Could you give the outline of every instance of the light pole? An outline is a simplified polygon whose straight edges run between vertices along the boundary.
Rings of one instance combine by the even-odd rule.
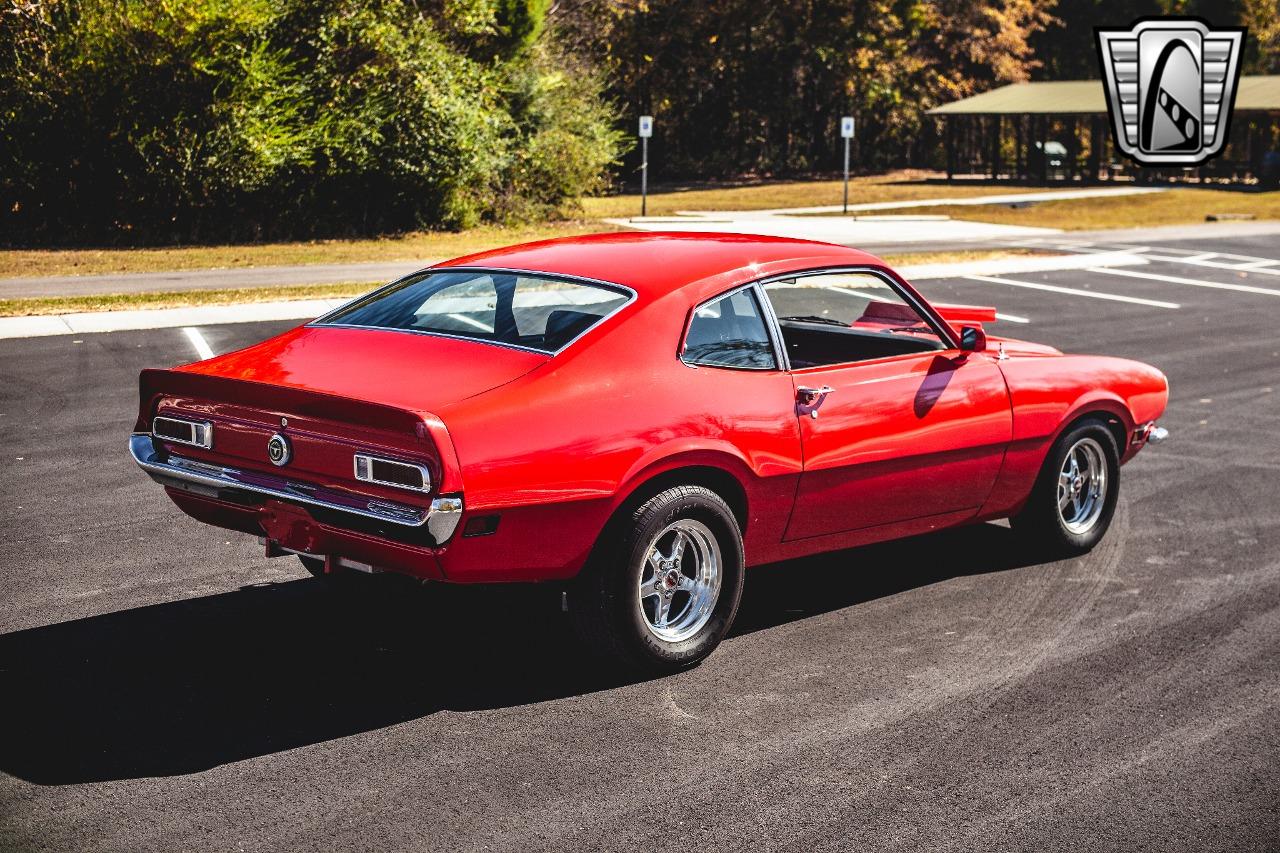
[[[841,133],[844,143],[843,172],[843,213],[848,214],[848,195],[850,152],[850,146],[855,130],[855,121],[853,117],[847,116],[841,118]]]
[[[642,182],[642,202],[641,217],[647,216],[647,195],[648,145],[649,139],[652,135],[653,125],[653,117],[641,115],[639,119],[639,136],[641,140],[642,150],[641,178]]]

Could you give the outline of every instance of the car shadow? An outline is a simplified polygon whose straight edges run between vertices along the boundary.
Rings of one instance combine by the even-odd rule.
[[[377,578],[378,588],[344,597],[309,579],[242,588],[238,591],[121,611],[0,636],[0,695],[4,695],[8,722],[0,731],[0,770],[37,784],[56,785],[186,773],[417,719],[437,711],[507,707],[608,689],[636,681],[636,677],[580,658],[554,588],[537,586],[439,587],[421,592],[396,578]],[[741,635],[962,575],[1027,565],[1006,527],[979,525],[927,536],[751,569],[735,634]]]

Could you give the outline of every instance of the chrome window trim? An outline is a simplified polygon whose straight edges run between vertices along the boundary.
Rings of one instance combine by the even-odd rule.
[[[684,325],[677,351],[677,358],[685,365],[693,369],[704,368],[760,372],[777,372],[787,370],[784,366],[788,363],[780,347],[780,339],[776,334],[770,323],[771,309],[764,304],[764,295],[755,281],[738,285],[696,304],[689,312]],[[685,352],[688,335],[698,310],[743,291],[751,291],[754,298],[771,345],[776,365],[769,367],[761,367],[713,364],[685,359]]]
[[[869,274],[881,279],[901,298],[911,307],[915,309],[944,344],[946,349],[959,349],[959,340],[948,323],[927,303],[915,297],[903,287],[903,281],[887,268],[862,265],[817,268],[775,275],[760,279],[755,282],[764,291],[767,285],[777,282],[821,275],[846,273]],[[837,363],[841,365],[861,363],[859,361]],[[823,367],[830,367],[839,365],[820,365]],[[779,335],[782,330],[779,323]]]
[[[321,326],[333,328],[348,328],[406,333],[474,342],[534,353],[552,358],[559,355],[587,334],[634,303],[638,298],[638,293],[633,288],[617,283],[581,276],[529,269],[481,266],[440,266],[425,268],[377,288],[369,293],[355,298],[309,322],[306,326]],[[373,299],[383,292],[414,278],[453,272],[466,272],[537,277],[602,288],[620,293],[628,298],[624,302],[554,351],[505,342],[435,331],[331,322],[328,318],[353,307],[359,302]]]
[[[775,356],[782,371],[791,372],[791,367],[779,321],[772,303],[760,282],[754,282],[750,285],[755,289],[758,302],[761,304],[770,336],[774,343]]]
[[[355,479],[365,482],[422,493],[431,492],[432,480],[430,472],[426,466],[415,463],[364,453],[358,452],[353,455],[353,471]],[[418,487],[377,479],[372,476],[372,465],[374,461],[397,465],[418,470],[422,478],[423,486]],[[367,463],[368,476],[360,476],[360,462],[363,458]]]
[[[212,449],[214,427],[211,421],[157,415],[153,418],[151,428],[151,435],[159,440],[206,449]],[[206,442],[187,441],[169,436],[161,435],[156,433],[156,424],[160,421],[183,424],[193,427],[192,432],[193,438],[196,434],[194,427],[201,427],[205,430]]]
[[[130,452],[137,465],[163,485],[193,484],[198,487],[246,492],[413,528],[426,526],[437,546],[443,545],[455,530],[465,508],[461,494],[444,495],[434,498],[429,509],[400,505],[368,495],[351,494],[351,499],[365,502],[365,508],[316,497],[316,487],[300,483],[295,485],[281,476],[273,474],[258,474],[173,456],[163,457],[149,433],[134,433],[130,439]],[[248,482],[236,478],[246,473],[279,481],[280,485],[271,486]],[[388,507],[386,511],[380,512],[373,508],[379,505]]]

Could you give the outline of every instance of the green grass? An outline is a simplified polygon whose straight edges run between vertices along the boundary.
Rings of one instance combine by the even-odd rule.
[[[839,180],[804,181],[766,181],[725,184],[666,185],[650,191],[647,212],[651,216],[666,216],[681,211],[756,210],[842,204],[843,182]],[[924,177],[937,177],[936,173],[913,170],[902,170],[881,175],[855,177],[850,180],[849,203],[854,204],[867,202],[906,201],[929,198],[969,197],[1005,191],[1001,189],[979,185],[951,185],[923,182]],[[639,216],[641,201],[639,193],[581,199],[582,215],[588,218],[623,218]]]
[[[312,299],[346,299],[371,291],[377,283],[353,281],[339,283],[228,289],[195,290],[59,297],[0,299],[0,317],[48,315],[74,313],[242,304],[246,303]],[[917,252],[886,255],[882,259],[894,266],[911,264],[942,263],[1041,254],[1046,253],[1013,249],[1009,250],[969,250],[945,252]]]

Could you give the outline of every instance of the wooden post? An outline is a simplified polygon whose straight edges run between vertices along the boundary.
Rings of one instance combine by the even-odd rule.
[[[1271,116],[1264,114],[1264,119],[1250,119],[1249,124],[1248,163],[1248,172],[1255,178],[1260,178],[1261,174],[1262,154],[1269,141]],[[1264,125],[1269,133],[1264,138],[1263,129]]]
[[[1021,181],[1025,179],[1025,153],[1024,149],[1025,135],[1025,116],[1019,115],[1014,118],[1015,142],[1014,161],[1015,180]]]
[[[1073,183],[1076,175],[1079,150],[1079,123],[1077,117],[1071,116],[1069,122],[1067,141],[1067,161],[1066,178],[1068,183]]]
[[[955,169],[955,144],[954,119],[950,116],[946,116],[943,120],[945,125],[944,142],[946,147],[947,177],[948,184],[953,182]]]
[[[1102,138],[1099,128],[1099,119],[1096,115],[1089,118],[1090,142],[1085,183],[1093,183],[1099,180],[1100,149],[1102,142]]]
[[[1045,147],[1047,143],[1048,117],[1044,115],[1037,116],[1037,135],[1039,143],[1038,152],[1039,159],[1038,168],[1038,174],[1040,185],[1048,185],[1048,156]]]
[[[993,117],[993,124],[991,136],[991,176],[993,182],[997,182],[999,178],[999,174],[1001,163],[1001,151],[1000,151],[1002,131],[1002,118],[999,114]]]

